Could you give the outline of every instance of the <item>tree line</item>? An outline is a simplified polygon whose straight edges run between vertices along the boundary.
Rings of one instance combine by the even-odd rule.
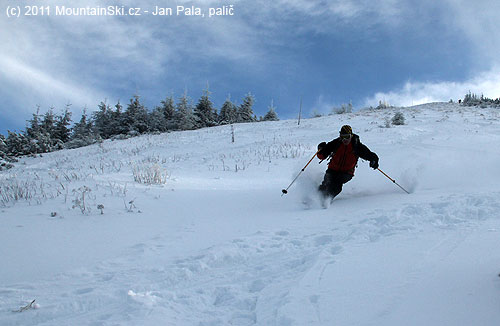
[[[84,110],[79,121],[72,125],[72,116],[69,103],[61,114],[56,114],[52,108],[42,115],[39,106],[27,124],[25,130],[21,132],[8,131],[7,137],[0,134],[0,158],[8,162],[14,157],[25,155],[45,153],[66,148],[75,148],[85,146],[105,139],[116,138],[126,138],[148,133],[189,130],[228,124],[263,121],[275,121],[279,120],[272,102],[265,117],[257,118],[252,110],[255,100],[252,94],[247,94],[240,105],[234,104],[228,97],[218,112],[210,98],[210,92],[206,89],[196,105],[192,105],[192,100],[185,94],[175,102],[172,95],[163,100],[153,110],[149,110],[142,104],[138,95],[133,96],[125,109],[119,101],[116,105],[111,106],[104,101],[99,104],[97,110],[90,115]]]
[[[479,106],[483,108],[490,106],[496,107],[500,107],[500,98],[492,99],[486,97],[482,94],[479,96],[469,91],[469,93],[465,95],[464,100],[463,98],[462,104],[466,106]]]

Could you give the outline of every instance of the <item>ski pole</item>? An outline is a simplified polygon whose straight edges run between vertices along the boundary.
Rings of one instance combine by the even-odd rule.
[[[379,168],[376,169],[379,171],[385,176],[389,179],[395,184],[398,186],[404,191],[408,194],[409,194],[411,193],[406,190],[393,179],[390,177]]]
[[[304,171],[311,162],[317,155],[319,152],[319,150],[318,150],[299,173],[290,184],[286,189],[282,189],[282,196],[288,193],[288,190],[292,185]]]

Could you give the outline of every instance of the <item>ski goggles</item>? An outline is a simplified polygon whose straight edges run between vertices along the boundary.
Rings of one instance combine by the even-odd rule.
[[[352,135],[350,134],[340,134],[340,138],[343,140],[347,140],[351,138]]]

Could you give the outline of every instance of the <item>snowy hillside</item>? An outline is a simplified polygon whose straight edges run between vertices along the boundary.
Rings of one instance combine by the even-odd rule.
[[[500,111],[496,109],[464,108],[456,104],[434,103],[409,108],[368,111],[303,120],[298,127],[296,120],[234,125],[234,144],[230,126],[139,137],[121,141],[108,141],[89,147],[50,153],[36,158],[23,158],[13,169],[0,172],[0,325],[445,325],[500,325]],[[361,159],[355,175],[328,209],[303,207],[301,199],[315,191],[327,166],[315,159],[284,197],[280,195],[314,153],[318,143],[336,138],[342,124],[350,124],[363,142],[380,157],[380,168],[412,193],[408,195]],[[398,110],[404,114],[407,125],[386,127],[386,119],[391,119]]]

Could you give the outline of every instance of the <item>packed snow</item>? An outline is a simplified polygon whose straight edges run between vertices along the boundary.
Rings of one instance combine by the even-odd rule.
[[[22,158],[13,169],[0,172],[0,258],[0,325],[463,325],[500,325],[500,110],[492,108],[469,108],[450,103],[434,103],[412,107],[374,110],[302,120],[299,126],[295,120],[234,125],[234,144],[230,126],[143,136],[126,140],[108,141],[93,146]],[[361,159],[355,176],[326,210],[317,202],[306,210],[302,199],[314,197],[327,165],[315,159],[283,197],[281,190],[287,187],[316,151],[317,144],[335,138],[343,124],[350,124],[363,143],[380,156],[380,168],[412,194],[407,194]],[[406,125],[395,126],[387,124],[397,111],[404,114]]]

